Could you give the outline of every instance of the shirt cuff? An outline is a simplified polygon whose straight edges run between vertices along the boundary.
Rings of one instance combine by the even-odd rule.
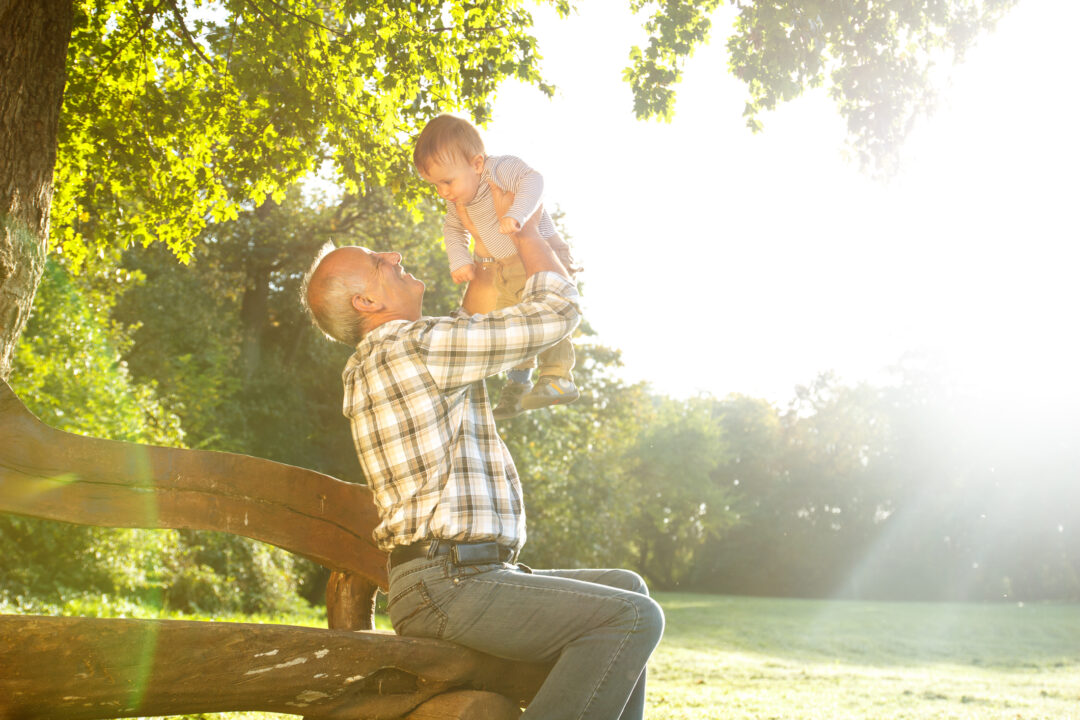
[[[536,293],[552,292],[572,302],[577,303],[579,299],[577,288],[575,284],[558,273],[553,271],[545,271],[533,274],[526,282],[523,293],[523,300]]]

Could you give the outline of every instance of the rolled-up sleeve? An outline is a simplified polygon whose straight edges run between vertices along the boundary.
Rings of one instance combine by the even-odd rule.
[[[541,272],[529,278],[524,289],[522,302],[490,313],[470,316],[461,311],[451,317],[434,319],[418,338],[419,351],[434,382],[442,389],[465,385],[509,369],[534,356],[569,335],[581,321],[577,289],[573,283],[554,272]]]

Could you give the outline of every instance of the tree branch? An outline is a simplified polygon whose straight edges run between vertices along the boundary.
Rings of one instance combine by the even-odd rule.
[[[212,61],[206,56],[201,47],[195,40],[188,29],[185,23],[182,15],[175,0],[169,0],[173,16],[177,23],[180,29],[179,37],[187,42],[196,53],[211,69],[215,74],[219,74]]]
[[[266,0],[272,5],[276,7],[283,12],[292,16],[299,20],[308,24],[314,27],[320,28],[341,38],[349,38],[350,35],[330,27],[322,23],[317,22],[296,13],[287,7],[274,0]],[[258,8],[255,4],[254,0],[248,0],[249,3],[258,10]],[[265,17],[264,13],[260,12]]]
[[[108,71],[119,56],[122,49],[135,40],[141,33],[147,29],[160,8],[164,4],[165,0],[158,0],[156,3],[148,4],[144,10],[140,21],[132,34],[121,42],[119,46],[115,46],[116,50],[99,70],[95,78],[95,83],[100,82],[101,77]]]
[[[487,26],[463,26],[463,31],[486,31],[503,30],[507,29],[507,25]],[[431,34],[442,32],[447,32],[456,29],[456,26],[443,26],[439,27],[429,28],[425,31]]]

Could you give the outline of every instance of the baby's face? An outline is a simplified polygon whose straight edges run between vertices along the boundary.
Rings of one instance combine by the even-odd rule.
[[[441,197],[451,203],[470,203],[476,195],[484,165],[483,155],[477,155],[470,161],[458,157],[453,160],[439,161],[431,161],[425,170],[420,170],[421,177],[426,181],[433,184]]]

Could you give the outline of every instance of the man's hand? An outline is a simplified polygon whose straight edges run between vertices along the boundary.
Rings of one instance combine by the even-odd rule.
[[[506,215],[509,211],[513,203],[515,196],[513,192],[505,192],[493,181],[489,180],[488,184],[492,194],[493,203],[496,214],[500,219],[500,229],[501,231],[502,220],[506,219]]]
[[[470,263],[452,271],[451,275],[453,280],[456,284],[460,284],[464,282],[469,282],[475,279],[476,275],[475,265]]]
[[[502,216],[499,220],[499,232],[505,235],[510,235],[521,230],[521,225],[515,218],[508,216]]]
[[[539,227],[539,221],[543,210],[541,206],[529,217],[521,228],[511,236],[528,276],[544,271],[556,272],[564,277],[568,277],[566,270],[555,255],[549,244],[541,238]],[[504,217],[513,201],[513,194],[504,192],[493,183],[489,182],[493,197],[493,202],[497,215]]]
[[[500,217],[500,231],[502,231],[502,221],[509,219],[506,215],[513,203],[515,197],[514,193],[504,191],[490,179],[488,183],[491,190],[496,215]],[[517,228],[508,233],[514,239],[515,244],[519,244],[519,239],[515,234],[524,232],[539,239],[539,221],[543,209],[541,205],[523,225],[519,225],[515,219],[514,223]]]

